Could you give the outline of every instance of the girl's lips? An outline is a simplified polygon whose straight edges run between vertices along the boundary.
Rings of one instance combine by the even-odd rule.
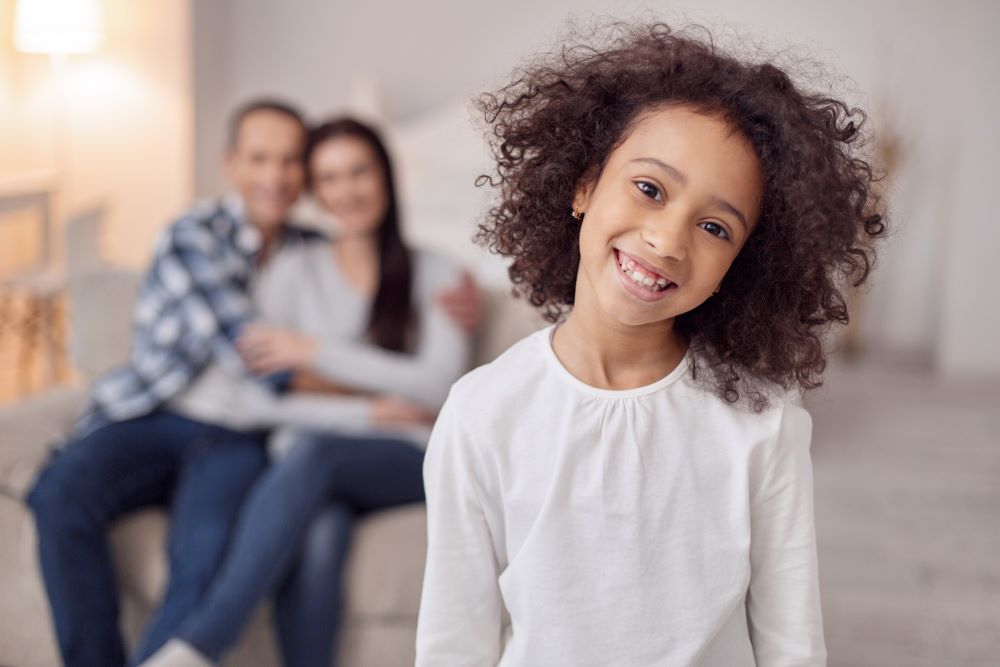
[[[677,284],[670,276],[664,274],[662,270],[654,268],[640,258],[615,248],[616,260],[618,260],[620,265],[622,258],[632,261],[640,268],[649,273],[662,278],[672,283]]]
[[[631,295],[645,302],[655,302],[664,298],[672,291],[678,286],[670,281],[665,289],[655,290],[649,287],[638,284],[632,277],[628,275],[621,265],[623,259],[635,259],[630,256],[615,249],[612,256],[614,264],[614,268],[619,280],[626,291]],[[646,264],[641,264],[642,269],[646,267]],[[656,275],[663,276],[657,272]],[[663,277],[662,278],[669,281],[670,280]]]

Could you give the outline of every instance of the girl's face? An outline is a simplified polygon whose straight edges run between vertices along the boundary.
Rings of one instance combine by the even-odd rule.
[[[641,116],[624,142],[611,153],[597,182],[578,189],[573,208],[585,213],[579,240],[581,258],[577,281],[576,308],[585,303],[622,325],[637,326],[663,322],[696,308],[714,293],[757,222],[764,193],[760,164],[749,142],[721,118],[701,114],[688,107],[678,106],[657,109]]]
[[[309,167],[312,177],[313,193],[321,205],[336,218],[340,231],[346,235],[365,235],[373,233],[381,226],[389,204],[385,176],[374,150],[367,141],[352,135],[329,139],[316,147],[311,155]]]

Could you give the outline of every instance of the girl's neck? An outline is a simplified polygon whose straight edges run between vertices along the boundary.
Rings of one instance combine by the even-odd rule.
[[[598,389],[625,390],[644,386],[653,383],[669,374],[681,362],[686,350],[686,345],[673,329],[673,319],[639,326],[624,325],[585,303],[576,304],[565,322],[556,329],[553,340],[553,350],[564,367],[579,380]]]

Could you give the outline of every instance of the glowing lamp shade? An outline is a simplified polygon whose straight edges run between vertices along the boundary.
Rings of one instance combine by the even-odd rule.
[[[14,46],[19,52],[55,54],[85,53],[95,51],[103,40],[103,17],[99,0],[17,0],[14,27]]]

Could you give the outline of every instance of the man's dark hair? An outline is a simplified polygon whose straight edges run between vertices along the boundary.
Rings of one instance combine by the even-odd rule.
[[[236,148],[240,128],[245,118],[251,114],[260,111],[272,111],[288,116],[301,126],[302,129],[304,144],[309,131],[303,116],[300,111],[293,106],[280,100],[267,98],[258,98],[245,103],[239,107],[231,114],[228,126],[227,141],[227,149],[231,151]]]

